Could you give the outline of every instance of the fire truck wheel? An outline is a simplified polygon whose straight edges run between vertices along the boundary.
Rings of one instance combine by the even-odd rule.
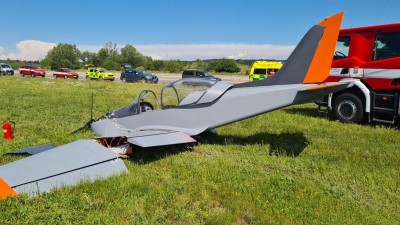
[[[363,120],[364,116],[364,108],[362,102],[356,95],[349,93],[345,93],[340,95],[334,100],[333,107],[334,114],[336,118],[345,123],[359,123]]]

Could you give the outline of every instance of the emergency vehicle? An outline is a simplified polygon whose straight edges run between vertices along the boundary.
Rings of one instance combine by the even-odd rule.
[[[91,67],[90,66],[87,70],[86,75],[86,79],[89,80],[95,79],[96,80],[107,80],[114,81],[115,77],[114,77],[113,73],[112,73],[107,70],[103,68]]]
[[[269,76],[273,76],[283,65],[284,64],[280,61],[255,61],[252,66],[250,72],[249,76],[249,80],[250,82],[258,80],[262,80],[268,77]]]
[[[339,92],[329,94],[321,101],[317,102],[319,110],[327,112],[332,109],[335,117],[339,120],[346,123],[359,123],[364,121],[389,123],[394,124],[397,120],[400,113],[399,104],[400,82],[400,23],[345,29],[341,30],[339,36],[336,46],[334,57],[329,76],[326,80],[330,82],[334,81],[351,80],[355,82],[354,86]]]

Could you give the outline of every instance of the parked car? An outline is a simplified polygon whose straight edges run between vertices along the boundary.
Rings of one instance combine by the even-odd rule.
[[[142,70],[135,69],[129,64],[122,64],[120,65],[124,68],[124,72],[122,72],[120,78],[122,82],[141,82],[146,83],[144,82],[156,83],[158,82],[158,78],[157,76]]]
[[[0,63],[0,75],[14,75],[14,72],[13,68],[9,65],[8,64]]]
[[[127,68],[123,73],[122,71],[120,78],[122,82],[143,82],[143,83],[147,82],[152,83],[156,83],[158,82],[158,78],[157,76],[152,74],[145,71],[140,70],[131,68]]]
[[[221,78],[216,77],[211,74],[211,73],[206,70],[194,69],[187,69],[183,71],[182,76],[183,80],[185,78],[198,78],[214,80],[221,81]]]
[[[59,78],[68,79],[66,78],[74,79],[78,79],[79,77],[78,73],[72,70],[73,69],[65,68],[60,68],[56,70],[55,70],[53,74],[54,79]]]
[[[115,78],[113,74],[107,70],[103,68],[91,67],[90,66],[87,70],[86,74],[86,78],[87,80],[91,79],[100,80],[107,80],[114,81]]]
[[[46,72],[45,71],[45,70],[39,67],[32,65],[31,65],[20,66],[19,71],[20,75],[25,76],[25,75],[34,77],[38,76],[45,77]]]

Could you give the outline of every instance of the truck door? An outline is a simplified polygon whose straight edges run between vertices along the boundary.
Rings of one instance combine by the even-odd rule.
[[[372,49],[370,49],[370,55],[369,59],[365,65],[364,76],[365,81],[372,89],[376,90],[399,89],[400,87],[400,83],[398,82],[400,78],[400,28],[399,26],[398,31],[385,31],[377,32],[374,38],[374,45]],[[394,80],[397,80],[395,83]]]

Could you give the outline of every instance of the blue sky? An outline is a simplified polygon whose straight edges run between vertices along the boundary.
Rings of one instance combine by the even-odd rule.
[[[400,22],[400,2],[396,0],[282,0],[278,1],[260,0],[204,0],[200,1],[182,0],[116,0],[112,1],[96,0],[28,0],[22,1],[2,1],[1,9],[0,59],[43,59],[48,50],[58,43],[76,44],[79,49],[96,52],[109,40],[121,47],[127,44],[133,45],[143,54],[162,59],[199,59],[220,57],[245,58],[286,58],[291,51],[310,27],[329,16],[344,10],[345,14],[342,28]]]

